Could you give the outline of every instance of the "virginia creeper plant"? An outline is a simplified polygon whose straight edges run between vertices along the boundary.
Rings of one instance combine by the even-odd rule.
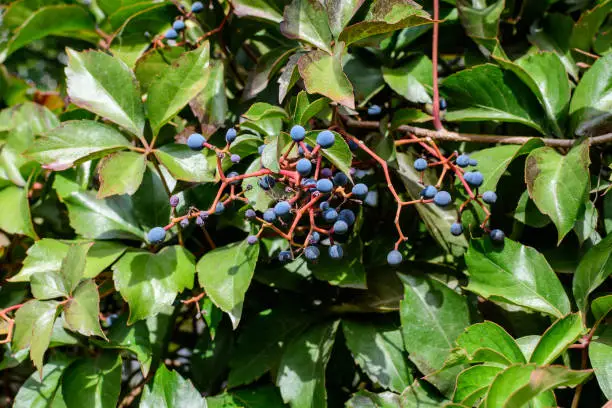
[[[612,200],[609,193],[612,133],[612,1],[396,0],[212,0],[208,2],[131,0],[19,0],[0,6],[0,345],[0,407],[246,407],[251,408],[398,407],[612,407],[612,340],[610,278],[612,270]]]

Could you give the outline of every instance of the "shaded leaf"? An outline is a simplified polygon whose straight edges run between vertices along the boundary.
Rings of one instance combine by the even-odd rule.
[[[588,348],[589,358],[599,385],[603,393],[608,399],[612,399],[612,325],[603,325],[595,334]]]
[[[581,317],[577,314],[571,314],[558,320],[550,326],[542,336],[531,355],[529,362],[541,365],[545,365],[550,364],[564,351],[580,337],[583,331]]]
[[[83,358],[76,361],[67,368],[64,373],[62,379],[62,389],[63,397],[68,407],[75,406],[97,408],[113,408],[117,406],[121,385],[121,372],[122,362],[120,356],[113,353],[109,353],[105,352],[93,358]]]
[[[325,3],[327,12],[329,27],[334,37],[337,38],[359,9],[364,2],[364,0],[352,0],[348,1],[338,0],[331,0]]]
[[[573,291],[574,297],[579,308],[584,315],[587,311],[589,305],[588,300],[588,296],[608,278],[612,272],[612,236],[607,236],[598,244],[590,249],[582,258],[575,272],[573,280]]]
[[[55,398],[62,398],[61,394],[60,385],[61,376],[70,362],[70,359],[60,354],[42,367],[42,379],[38,372],[33,373],[23,384],[15,397],[13,407],[16,408],[44,408],[53,406]]]
[[[430,94],[432,91],[432,64],[430,59],[423,54],[412,59],[406,64],[396,68],[382,68],[383,77],[386,83],[396,92],[411,102],[416,103],[431,103],[432,101]]]
[[[0,208],[9,209],[13,211],[0,211],[0,229],[10,234],[23,234],[36,240],[37,236],[32,223],[27,193],[27,189],[14,186],[10,186],[0,190]]]
[[[289,38],[303,40],[328,53],[331,53],[331,48],[332,34],[328,22],[327,13],[323,5],[315,0],[294,0],[284,9],[283,20],[280,24],[280,29],[282,34]]]
[[[225,80],[224,65],[218,61],[215,60],[210,62],[208,81],[204,90],[191,100],[189,104],[194,114],[206,130],[202,130],[206,136],[214,133],[217,127],[224,124],[228,109],[228,104],[225,92]],[[237,9],[234,9],[235,14]]]
[[[574,22],[571,16],[558,13],[550,13],[543,18],[535,22],[530,29],[530,33],[527,37],[529,41],[543,51],[550,51],[555,53],[560,57],[565,69],[573,79],[578,79],[578,69],[570,50],[570,37],[572,33]]]

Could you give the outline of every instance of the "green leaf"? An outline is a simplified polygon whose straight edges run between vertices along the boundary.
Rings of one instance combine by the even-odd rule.
[[[352,0],[348,1],[338,0],[331,0],[325,3],[327,12],[329,27],[334,37],[337,38],[364,2],[364,0]]]
[[[27,193],[27,189],[14,186],[10,186],[0,190],[0,208],[9,209],[13,211],[0,211],[0,229],[10,234],[23,234],[36,240],[37,236],[32,223]]]
[[[30,278],[31,290],[34,297],[39,300],[46,300],[61,297],[69,297],[69,291],[66,287],[64,280],[58,273],[42,273],[34,273]]]
[[[262,0],[233,0],[232,2],[234,13],[239,17],[252,17],[256,19],[270,22],[278,24],[283,20],[283,16],[282,12],[274,2]]]
[[[141,102],[138,84],[133,74],[125,64],[120,60],[102,52],[94,51],[88,51],[79,53],[71,49],[67,49],[69,60],[66,70],[68,93],[72,103],[110,120],[136,135],[142,138],[145,120],[143,106]]]
[[[462,24],[468,36],[478,39],[482,38],[485,39],[497,38],[499,25],[500,17],[504,9],[505,2],[500,0],[485,2],[466,0],[457,0],[457,7]]]
[[[545,134],[544,113],[536,98],[529,89],[512,73],[490,64],[484,64],[461,71],[446,78],[443,83],[442,90],[448,97],[451,108],[445,115],[445,119],[449,121],[479,121],[488,120],[520,123],[531,127]]]
[[[514,305],[560,317],[570,313],[570,302],[559,280],[543,255],[534,249],[506,238],[502,249],[492,244],[491,240],[472,240],[465,258],[468,269],[469,283],[466,289],[493,301]]]
[[[546,365],[550,364],[564,351],[580,337],[583,331],[581,317],[577,314],[571,314],[558,320],[549,327],[541,337],[533,352],[529,361],[531,363],[535,363],[539,365]]]
[[[547,367],[540,367],[531,373],[529,383],[520,388],[511,395],[504,406],[511,408],[517,408],[522,407],[537,396],[547,391],[560,387],[574,387],[587,381],[592,376],[593,370],[571,370],[562,366],[549,366]]]
[[[242,99],[247,100],[251,99],[266,89],[270,80],[286,62],[292,53],[296,51],[296,48],[292,47],[280,47],[271,50],[259,58],[256,65],[249,73],[243,92]]]
[[[584,51],[590,51],[593,40],[597,35],[600,27],[606,20],[612,9],[612,1],[608,0],[600,0],[597,5],[593,8],[584,12],[574,26],[573,30],[571,32],[570,43],[571,49],[575,48]]]
[[[156,47],[145,53],[136,61],[134,68],[134,73],[140,85],[141,90],[143,93],[147,93],[149,88],[159,77],[164,71],[171,69],[172,63],[184,54],[185,50],[181,47]]]
[[[472,406],[476,404],[478,400],[484,396],[493,380],[504,368],[484,364],[470,367],[462,371],[458,376],[456,386],[453,397],[453,401],[462,403],[468,406]]]
[[[58,171],[66,169],[80,163],[91,160],[130,146],[127,139],[113,127],[97,122],[86,120],[64,122],[61,126],[50,131],[37,140],[25,154],[29,157],[41,163],[44,167]]]
[[[139,408],[167,408],[182,407],[207,408],[206,400],[200,394],[190,381],[183,378],[175,371],[169,371],[163,363],[157,371],[153,380],[152,386],[146,387],[140,402]]]
[[[521,195],[514,214],[514,218],[524,224],[537,228],[541,228],[547,225],[551,222],[550,218],[540,212],[531,198],[530,198],[527,189]]]
[[[117,406],[121,385],[121,373],[122,361],[119,355],[106,352],[92,358],[83,358],[70,365],[65,371],[62,380],[62,393],[67,406],[72,407],[113,408]]]
[[[72,293],[83,277],[85,271],[87,254],[94,242],[86,242],[83,243],[71,245],[68,249],[66,256],[62,261],[60,269],[60,274],[65,284],[65,286],[69,293]]]
[[[179,246],[164,247],[158,254],[138,250],[127,252],[112,268],[114,273],[113,278],[117,289],[130,306],[129,324],[156,314],[163,311],[165,307],[171,305],[180,291],[193,288],[193,278],[195,271],[193,254]]]
[[[540,211],[550,217],[557,228],[559,244],[567,233],[572,230],[576,221],[584,207],[585,198],[589,190],[589,146],[586,142],[574,147],[566,156],[559,155],[553,148],[547,147],[538,148],[530,153],[525,163],[525,178],[529,194]]]
[[[440,397],[438,391],[426,382],[417,380],[417,381],[403,391],[400,398],[400,407],[404,408],[440,408],[446,400],[444,398]]]
[[[252,105],[249,108],[242,116],[247,119],[253,121],[259,121],[265,118],[287,118],[287,114],[283,108],[277,106],[262,102],[257,102]]]
[[[592,301],[591,305],[591,309],[592,313],[596,320],[599,320],[605,317],[612,309],[612,295],[605,295],[597,298]]]
[[[531,374],[537,369],[535,364],[529,365],[515,365],[508,368],[498,375],[492,383],[487,394],[484,404],[484,408],[503,407],[513,393],[523,386],[530,383]]]
[[[522,352],[515,341],[502,327],[491,321],[487,321],[471,325],[456,340],[458,346],[466,350],[469,356],[481,348],[487,348],[499,353],[506,358],[511,363],[527,363]]]
[[[287,406],[283,402],[276,387],[269,385],[267,386],[261,386],[254,388],[248,388],[235,391],[231,393],[226,393],[213,397],[207,397],[208,408],[282,408]]]
[[[197,268],[199,282],[209,297],[218,307],[229,315],[234,329],[238,326],[242,312],[245,294],[251,282],[259,252],[259,245],[250,245],[244,240],[239,242],[215,249],[205,254],[197,263]]]
[[[390,0],[388,1],[371,2],[363,20],[347,27],[342,31],[339,37],[339,41],[343,41],[348,45],[368,38],[390,33],[400,29],[416,27],[431,23],[429,14],[422,10],[420,5],[413,1]]]
[[[264,311],[251,319],[242,330],[229,361],[230,369],[228,380],[228,387],[233,388],[245,384],[251,383],[276,366],[282,354],[282,347],[296,335],[301,332],[312,319],[296,310],[288,310],[284,308],[275,308],[268,311]],[[253,353],[254,348],[257,352]]]
[[[203,90],[207,83],[209,72],[209,43],[207,41],[197,49],[184,54],[173,63],[171,68],[167,69],[149,87],[146,104],[147,115],[151,124],[153,134],[157,136],[162,126],[175,116],[194,98]]]
[[[97,286],[93,280],[86,280],[77,287],[73,295],[64,307],[64,311],[66,322],[71,330],[75,331],[85,336],[91,336],[96,335],[107,339],[101,328],[99,320],[100,308],[99,306],[100,300]]]
[[[194,151],[185,145],[179,144],[167,144],[154,151],[156,157],[168,170],[176,179],[191,182],[211,182],[215,180],[215,169],[210,167],[206,155],[200,152]]]
[[[44,355],[49,345],[54,323],[57,316],[57,309],[60,303],[56,301],[48,301],[30,300],[23,305],[15,314],[15,330],[12,342],[15,352],[28,347],[30,348],[30,357],[37,369],[42,375],[43,361]]]
[[[570,37],[572,34],[574,22],[571,16],[558,13],[550,13],[534,24],[527,37],[529,41],[542,51],[548,51],[556,53],[560,57],[565,69],[572,78],[578,80],[578,69],[571,52],[570,41]]]
[[[338,103],[354,109],[355,105],[352,85],[342,70],[342,55],[344,52],[344,43],[338,42],[334,48],[333,53],[329,53],[321,50],[315,50],[307,53],[300,57],[298,61],[298,66],[299,72],[304,81],[305,88],[309,94],[317,93],[325,96]],[[300,1],[314,1],[312,0],[297,0]]]
[[[243,179],[241,187],[244,192],[245,190],[245,196],[249,201],[249,205],[254,209],[262,212],[269,208],[271,204],[274,200],[273,195],[274,190],[270,193],[261,188],[258,183],[259,178],[254,177]],[[245,173],[251,173],[260,169],[262,164],[260,158],[257,158],[251,162]],[[279,188],[277,183],[274,189]]]
[[[396,408],[400,407],[400,396],[391,392],[385,392],[376,394],[365,390],[361,390],[352,395],[350,400],[347,401],[345,406],[348,408]]]
[[[404,343],[410,359],[424,375],[428,375],[443,367],[445,361],[454,347],[456,339],[470,323],[470,312],[468,306],[467,298],[457,293],[441,282],[426,276],[415,276],[399,274],[399,278],[403,281],[405,293],[400,305],[400,313]],[[451,391],[455,383],[456,372],[449,371],[436,379],[434,384],[442,391]]]
[[[598,330],[593,337],[589,345],[588,350],[589,358],[599,385],[603,393],[608,399],[612,399],[612,325],[604,324]]]
[[[86,39],[95,44],[96,40],[95,29],[95,23],[90,13],[83,7],[79,5],[48,5],[50,6],[40,8],[30,15],[19,27],[14,33],[6,46],[6,50],[3,50],[0,54],[0,61],[4,61],[9,55],[29,44],[44,37],[53,35]]]
[[[284,9],[283,20],[280,24],[281,33],[288,38],[303,40],[328,53],[332,53],[330,44],[332,40],[332,34],[329,27],[327,13],[323,5],[317,1],[313,0],[294,0]]]
[[[559,137],[564,137],[564,126],[568,111],[571,93],[570,84],[563,63],[557,54],[549,52],[526,55],[513,62],[503,58],[495,58],[501,65],[518,76],[529,88],[537,98],[544,110],[555,135]]]
[[[316,278],[328,282],[332,285],[337,285],[341,287],[360,289],[366,289],[366,271],[363,264],[362,254],[363,252],[363,244],[360,238],[353,238],[344,248],[344,252],[355,254],[351,257],[344,257],[340,260],[332,259],[329,255],[327,250],[323,250],[318,262],[315,264],[309,264],[308,267]]]
[[[347,54],[343,61],[343,67],[344,71],[354,88],[355,100],[360,101],[358,105],[363,106],[385,87],[385,81],[382,74],[381,67],[366,58],[362,58]]]
[[[344,173],[350,178],[350,168],[353,156],[348,145],[342,136],[336,132],[332,132],[335,136],[335,141],[333,146],[329,148],[320,150],[323,157],[330,161],[338,170]],[[316,146],[316,138],[320,131],[311,131],[306,133],[305,142],[312,146]]]
[[[43,366],[42,373],[42,379],[38,372],[34,372],[23,384],[15,397],[13,407],[16,408],[41,408],[54,407],[55,398],[61,398],[60,381],[62,375],[71,360],[58,353],[56,358]]]
[[[611,257],[612,251],[612,236],[608,236],[595,246],[589,249],[587,253],[583,256],[575,272],[573,280],[573,291],[574,297],[579,308],[582,313],[586,315],[589,305],[588,298],[591,293],[604,282],[612,272],[612,261]]]
[[[572,98],[569,111],[571,122],[570,131],[570,135],[576,134],[582,136],[589,136],[599,131],[605,131],[611,117],[612,103],[612,54],[608,54],[595,61],[582,77],[575,90]]]
[[[280,362],[276,383],[280,390],[284,402],[290,404],[292,408],[300,408],[323,407],[327,406],[327,395],[325,387],[325,370],[331,354],[339,321],[328,323],[322,323],[312,327],[292,340],[286,347]]]
[[[142,182],[146,166],[146,156],[136,152],[117,152],[103,158],[100,162],[99,169],[100,187],[98,193],[98,198],[103,198],[114,195],[120,195],[124,194],[133,195],[138,189]]]
[[[357,363],[373,382],[377,383],[386,388],[400,393],[413,382],[413,378],[403,351],[402,333],[400,329],[388,324],[370,323],[353,320],[343,320],[342,325],[347,345]]]
[[[208,81],[204,90],[198,94],[195,98],[190,101],[190,108],[203,126],[205,135],[213,134],[216,128],[224,124],[228,109],[228,104],[226,95],[224,65],[219,61],[215,60],[210,62],[209,75]],[[236,2],[234,2],[234,8],[236,6]],[[236,14],[236,7],[234,11]]]
[[[432,64],[430,59],[424,55],[420,55],[410,60],[407,64],[394,68],[382,67],[382,71],[384,80],[393,90],[411,102],[416,103],[431,103],[430,91],[432,93]]]

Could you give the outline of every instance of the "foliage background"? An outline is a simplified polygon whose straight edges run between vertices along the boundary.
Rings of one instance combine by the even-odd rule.
[[[7,338],[0,363],[3,404],[19,407],[201,406],[218,407],[399,407],[532,406],[596,407],[612,398],[612,327],[609,323],[612,209],[609,189],[612,97],[611,0],[450,0],[442,1],[256,0],[210,1],[198,15],[189,14],[191,2],[112,0],[20,0],[2,5],[0,32],[0,275],[0,330]],[[244,242],[252,227],[243,218],[247,207],[236,204],[206,222],[206,228],[172,226],[164,245],[149,245],[145,232],[194,206],[206,209],[219,187],[214,152],[193,152],[184,145],[187,136],[197,130],[221,148],[226,128],[239,123],[240,134],[230,149],[244,158],[235,169],[241,173],[259,168],[258,145],[274,143],[295,123],[320,130],[337,124],[361,139],[389,165],[393,183],[405,200],[419,195],[421,181],[411,165],[423,150],[400,142],[410,134],[433,137],[445,153],[469,152],[486,178],[482,189],[498,192],[490,224],[507,232],[504,246],[496,246],[478,227],[485,214],[471,206],[462,216],[465,234],[455,238],[448,231],[466,194],[452,177],[445,182],[457,204],[451,211],[423,205],[406,208],[398,222],[409,239],[400,246],[405,261],[396,269],[384,261],[394,242],[395,204],[377,162],[355,174],[379,194],[376,206],[363,206],[340,263],[323,258],[315,266],[299,258],[285,265],[275,259],[287,242],[269,235],[254,247]],[[175,44],[163,38],[175,18],[187,15],[187,28]],[[254,184],[250,204],[262,210],[278,197],[263,193]],[[448,108],[439,113],[435,71]],[[336,167],[357,165],[358,155],[334,161]],[[424,180],[435,183],[438,167],[427,169]],[[176,211],[169,206],[169,192],[180,196]],[[381,105],[381,115],[367,115],[368,106]]]

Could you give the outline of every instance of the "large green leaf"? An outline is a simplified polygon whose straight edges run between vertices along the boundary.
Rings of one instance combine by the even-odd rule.
[[[162,126],[169,121],[194,98],[203,90],[207,83],[209,72],[209,43],[206,42],[197,49],[184,54],[179,58],[152,83],[148,90],[146,105],[147,113],[154,136],[158,134]]]
[[[574,226],[581,212],[584,208],[585,199],[589,190],[589,147],[587,143],[582,143],[571,150],[566,156],[562,156],[551,147],[544,147],[533,150],[527,158],[525,165],[525,178],[530,196],[540,211],[549,216],[557,227],[559,243]]]
[[[342,70],[342,55],[344,51],[344,43],[340,42],[335,46],[332,54],[321,50],[315,50],[305,54],[298,60],[298,68],[306,89],[308,93],[317,93],[325,96],[336,102],[351,108],[355,108],[355,105],[352,85]],[[301,1],[314,1],[312,0],[298,0]]]
[[[497,375],[504,369],[500,367],[483,364],[484,365],[477,365],[467,368],[458,375],[456,386],[453,397],[453,401],[462,403],[468,406],[472,406],[481,398],[485,395],[491,383]]]
[[[134,68],[134,73],[139,83],[142,92],[146,93],[151,85],[157,80],[164,71],[171,69],[172,63],[180,57],[185,51],[183,47],[156,47],[142,55],[136,62]]]
[[[145,119],[143,106],[141,102],[139,87],[134,75],[122,61],[102,52],[95,51],[77,52],[68,48],[69,61],[66,70],[68,93],[72,103],[99,115],[121,126],[132,133],[140,137],[143,135]]]
[[[357,363],[373,382],[391,390],[400,393],[413,382],[413,378],[407,362],[406,356],[403,352],[403,344],[401,330],[389,324],[382,324],[362,322],[357,320],[343,320],[342,325],[347,345]]]
[[[571,314],[558,320],[551,326],[547,330],[541,337],[539,341],[531,355],[529,362],[541,365],[546,365],[551,363],[564,351],[579,338],[583,331],[581,317],[577,314]]]
[[[601,390],[608,399],[612,399],[612,325],[606,324],[600,327],[593,337],[588,349],[590,361]]]
[[[486,348],[494,351],[505,357],[511,363],[527,363],[522,352],[513,338],[500,326],[490,321],[485,321],[487,322],[474,324],[466,329],[456,340],[458,346],[464,349],[469,355],[473,355],[479,348]]]
[[[234,9],[234,14],[240,17],[250,17],[278,24],[282,21],[283,17],[282,9],[281,11],[275,2],[263,0],[232,0],[232,4]]]
[[[400,313],[404,343],[410,359],[424,375],[430,374],[442,368],[451,351],[455,346],[455,340],[470,323],[470,314],[467,298],[452,290],[444,284],[432,278],[400,274],[400,278],[404,285],[405,294],[400,306]],[[455,382],[456,370],[450,370],[435,378],[431,379],[438,388],[444,392],[451,392]]]
[[[124,194],[133,195],[138,189],[142,182],[146,168],[146,156],[136,152],[117,152],[103,158],[100,162],[99,174],[100,186],[97,197],[102,198],[114,195],[120,195]]]
[[[64,307],[64,312],[66,323],[70,329],[86,336],[91,336],[95,335],[106,338],[101,328],[99,320],[100,308],[99,306],[100,300],[97,286],[94,281],[90,279],[83,282],[75,290],[73,295]]]
[[[432,90],[432,64],[430,59],[424,55],[420,55],[410,61],[406,64],[396,68],[382,68],[383,77],[386,83],[396,92],[411,102],[416,103],[431,103],[432,101],[430,94]]]
[[[66,169],[82,162],[94,159],[114,151],[127,148],[130,144],[125,137],[113,127],[97,122],[86,120],[64,122],[61,126],[52,130],[37,140],[25,154],[33,159],[38,161],[46,167],[57,171]]]
[[[56,318],[59,302],[55,301],[48,301],[30,300],[23,305],[15,314],[15,330],[12,342],[15,352],[30,347],[30,357],[40,373],[42,373],[44,355],[49,345],[54,323]]]
[[[65,370],[62,380],[62,391],[67,407],[116,408],[121,386],[121,375],[122,361],[120,356],[111,352],[106,352],[92,358],[83,358],[76,361]]]
[[[190,381],[185,379],[175,371],[169,371],[163,363],[156,372],[152,385],[145,388],[139,407],[142,408],[167,408],[182,407],[207,408],[206,400],[200,394]]]
[[[312,318],[304,315],[295,310],[290,310],[280,307],[260,313],[246,324],[231,355],[229,363],[230,369],[228,380],[228,387],[234,387],[252,382],[273,368],[279,362],[282,352],[282,348],[290,339],[303,330]],[[254,348],[257,352],[253,353]]]
[[[527,37],[536,47],[543,51],[550,51],[555,53],[560,57],[565,69],[573,79],[578,79],[578,68],[572,56],[570,45],[570,38],[572,34],[574,22],[571,16],[559,13],[549,13],[543,18],[536,22]]]
[[[492,39],[497,37],[500,17],[504,9],[505,2],[502,0],[488,1],[457,0],[457,6],[463,27],[468,35],[476,39]]]
[[[128,325],[137,321],[157,314],[173,303],[178,293],[183,290],[192,288],[195,269],[194,257],[190,252],[179,246],[164,247],[158,254],[138,250],[127,252],[112,268],[114,272],[113,279],[117,289],[130,306],[130,315]]]
[[[599,243],[590,249],[582,258],[575,272],[573,280],[573,293],[577,304],[582,313],[586,314],[589,305],[588,298],[591,293],[605,281],[612,272],[612,236],[608,236]]]
[[[327,13],[323,5],[317,1],[313,0],[294,0],[284,9],[283,20],[280,25],[281,32],[288,38],[303,40],[328,53],[331,53],[331,48],[332,34],[328,22]]]
[[[35,239],[37,238],[36,232],[34,231],[33,224],[31,219],[30,210],[28,199],[28,190],[15,186],[10,186],[0,190],[0,208],[11,209],[11,211],[0,211],[0,229],[10,234],[23,234]]]
[[[207,159],[207,155],[200,152],[194,151],[185,145],[177,144],[167,144],[154,151],[156,157],[168,170],[176,179],[191,182],[211,182],[215,180],[215,168],[213,168]]]
[[[531,127],[542,133],[546,133],[543,110],[536,98],[527,86],[514,74],[491,64],[485,64],[466,69],[448,77],[443,82],[442,91],[448,96],[451,109],[445,114],[445,119],[449,121],[479,121],[488,120],[508,122],[517,122]]]
[[[222,310],[230,316],[234,329],[238,326],[242,313],[245,294],[251,282],[259,252],[259,245],[249,245],[245,240],[240,242],[231,244],[214,250],[204,255],[197,263],[198,280],[210,299]]]
[[[325,3],[328,19],[330,29],[334,37],[337,38],[364,2],[364,0],[352,0],[348,1],[340,0],[330,0]]]
[[[290,404],[292,408],[327,407],[327,395],[325,385],[325,370],[331,354],[339,321],[328,323],[322,323],[312,327],[292,340],[286,347],[280,362],[276,383],[280,389],[284,402]]]
[[[42,379],[38,372],[34,372],[23,384],[15,397],[13,407],[16,408],[40,408],[55,407],[54,403],[56,398],[61,399],[60,381],[63,373],[71,360],[63,355],[59,354],[49,362],[43,366],[42,373]]]
[[[582,136],[587,136],[592,134],[599,130],[605,130],[610,121],[612,106],[612,53],[599,58],[583,76],[575,89],[570,106],[571,134],[576,134]]]
[[[549,314],[558,317],[562,317],[570,312],[570,302],[559,280],[543,255],[534,249],[506,238],[502,249],[495,245],[488,239],[484,240],[472,240],[465,258],[468,268],[469,283],[466,289],[474,292],[483,297],[497,302],[506,303]]]

